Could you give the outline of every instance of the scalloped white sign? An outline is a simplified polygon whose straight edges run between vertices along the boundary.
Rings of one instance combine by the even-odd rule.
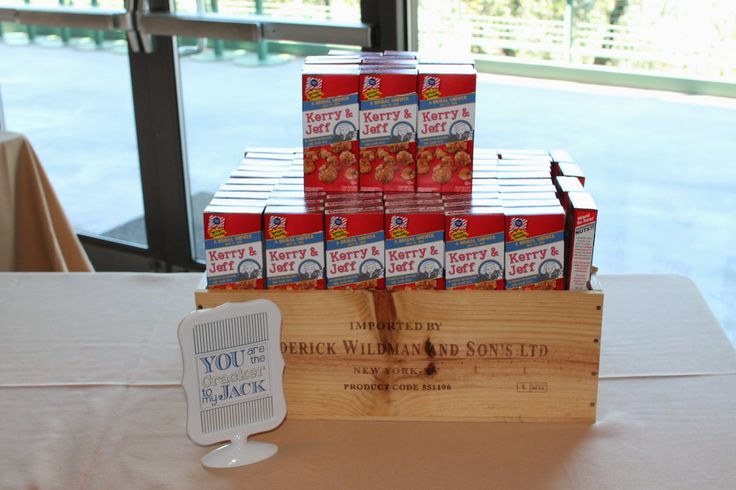
[[[283,387],[284,360],[280,348],[281,315],[277,306],[269,300],[258,300],[245,303],[227,303],[216,308],[193,312],[181,321],[178,333],[184,366],[182,382],[187,402],[187,435],[197,444],[208,445],[227,440],[232,441],[202,458],[202,464],[209,467],[236,467],[257,462],[276,454],[276,445],[247,440],[248,436],[273,429],[280,425],[287,413]]]

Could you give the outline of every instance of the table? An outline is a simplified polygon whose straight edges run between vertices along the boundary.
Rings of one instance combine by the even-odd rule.
[[[19,134],[0,131],[0,271],[69,271],[86,272],[94,270],[69,222],[36,154],[27,139]]]
[[[0,486],[10,488],[225,488],[241,486],[260,488],[735,488],[736,480],[736,355],[692,282],[680,276],[604,276],[599,279],[606,293],[597,424],[593,425],[286,421],[278,430],[253,437],[279,444],[279,454],[258,465],[228,470],[205,470],[198,460],[211,449],[194,445],[185,435],[185,402],[180,384],[181,366],[176,331],[180,319],[193,308],[193,293],[199,274],[135,274],[131,273],[63,274],[0,273],[0,441]]]

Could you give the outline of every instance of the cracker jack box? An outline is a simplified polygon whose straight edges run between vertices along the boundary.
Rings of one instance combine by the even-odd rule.
[[[397,202],[402,201],[423,199],[432,198],[441,198],[442,194],[438,192],[426,192],[424,193],[390,193],[383,195],[384,199],[387,203],[392,202]]]
[[[505,253],[505,269],[506,289],[564,289],[564,244],[565,213],[561,206],[506,208]]]
[[[352,201],[329,201],[325,202],[325,210],[330,210],[350,208],[360,208],[373,207],[377,206],[382,207],[384,203],[381,198],[370,198],[372,199],[367,199]]]
[[[265,191],[252,191],[230,190],[217,190],[213,196],[214,199],[240,199],[263,200],[267,200],[271,192]]]
[[[435,207],[407,204],[398,204],[393,210],[387,207],[385,215],[386,245],[386,289],[392,290],[407,289],[444,289],[444,212],[442,206]]]
[[[396,57],[383,56],[381,57],[377,57],[363,58],[361,67],[372,67],[378,65],[385,67],[400,68],[410,68],[415,67],[419,62],[415,59]]]
[[[385,253],[384,212],[382,206],[367,208],[357,207],[325,211],[326,261],[326,280],[328,289],[384,289]]]
[[[550,177],[548,176],[544,178],[514,178],[496,179],[496,184],[502,187],[529,186],[538,186],[542,185],[549,186],[553,190],[555,189],[554,185]]]
[[[566,176],[557,176],[555,179],[558,195],[563,206],[567,210],[569,206],[568,194],[572,192],[586,192],[578,177]]]
[[[269,178],[280,178],[285,170],[286,169],[236,169],[231,172],[230,176],[234,178],[252,179]]]
[[[556,196],[552,193],[553,197],[546,199],[525,199],[513,200],[515,199],[508,200],[501,198],[502,205],[506,208],[531,207],[559,207],[560,203]]]
[[[255,204],[250,206],[207,206],[203,213],[204,225],[207,287],[211,289],[264,289],[262,227],[262,214],[265,206]]]
[[[483,207],[470,205],[460,209],[449,209],[445,211],[445,289],[504,289],[504,250],[505,236],[504,232],[505,222],[504,210],[500,207]]]
[[[536,200],[551,200],[558,204],[560,203],[555,192],[550,191],[548,192],[529,192],[525,193],[513,192],[505,192],[499,194],[500,199],[505,202]]]
[[[472,192],[473,156],[473,145],[475,121],[475,107],[476,73],[474,67],[469,65],[418,65],[418,78],[419,109],[417,125],[418,136],[417,159],[417,190],[421,192],[433,191],[448,192]]]
[[[325,198],[325,203],[352,202],[359,202],[363,200],[373,200],[375,199],[382,200],[383,196],[381,192],[361,192],[359,193],[327,194]]]
[[[545,150],[525,149],[507,149],[503,148],[501,149],[497,149],[496,151],[500,159],[520,159],[539,158],[550,159],[549,152]]]
[[[569,194],[569,207],[567,219],[567,231],[568,245],[566,271],[567,289],[572,290],[587,290],[591,275],[598,210],[592,196],[586,192],[574,192]]]
[[[410,59],[417,59],[419,54],[415,51],[389,50],[384,50],[382,54],[386,57],[392,57]]]
[[[225,184],[230,185],[247,185],[270,186],[272,187],[278,184],[282,179],[273,177],[267,178],[250,178],[232,177],[232,176],[226,180]]]
[[[557,164],[557,172],[556,176],[561,176],[576,177],[584,187],[585,183],[585,175],[582,169],[579,165],[575,163],[565,162],[561,162]]]
[[[335,55],[319,55],[307,56],[304,61],[304,65],[312,65],[351,64],[360,64],[361,60],[360,53],[351,53],[353,54]]]
[[[548,192],[555,193],[557,188],[550,182],[537,185],[526,185],[504,186],[496,186],[497,190],[505,195],[529,193],[537,193],[541,192],[548,193]],[[474,194],[477,190],[479,192],[485,189],[487,186],[481,184],[476,187],[474,185]]]
[[[239,184],[224,184],[219,187],[218,191],[226,191],[249,192],[253,192],[270,193],[274,186],[270,185],[250,184],[241,183]]]
[[[499,185],[504,185],[502,180],[536,179],[541,180],[550,180],[552,176],[548,170],[538,170],[516,171],[511,171],[497,170],[496,177],[499,181]]]
[[[213,206],[228,207],[239,206],[252,207],[256,207],[260,206],[265,207],[267,200],[266,198],[221,198],[215,197],[211,199],[209,204]]]
[[[324,289],[324,249],[323,210],[321,206],[305,203],[301,205],[287,206],[267,205],[264,215],[266,281],[267,289]]]
[[[558,175],[558,169],[559,163],[567,162],[571,163],[575,163],[575,161],[566,150],[553,150],[549,152],[550,158],[552,162],[552,167],[554,175]]]
[[[549,166],[541,165],[500,165],[494,169],[500,174],[513,173],[540,173],[540,172],[544,173],[547,177],[551,177],[551,172]]]
[[[448,196],[444,202],[445,209],[455,209],[468,206],[477,207],[502,207],[502,201],[499,194],[476,195],[474,194],[469,200],[465,200]]]
[[[342,192],[358,192],[358,141],[359,111],[358,98],[359,66],[354,64],[344,65],[304,65],[302,77],[304,172],[304,183],[306,191],[319,190]]]
[[[417,105],[416,83],[417,73],[413,68],[389,68],[377,66],[362,66],[360,73],[360,165],[360,191],[413,192],[415,188],[416,168],[416,127]]]

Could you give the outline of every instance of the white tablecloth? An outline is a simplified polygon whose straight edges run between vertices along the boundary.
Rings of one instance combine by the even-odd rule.
[[[211,449],[194,445],[185,435],[185,400],[180,386],[181,362],[175,331],[181,318],[193,308],[193,291],[200,276],[193,274],[0,274],[0,434],[0,487],[7,488],[510,488],[736,488],[736,355],[692,282],[679,276],[605,276],[600,279],[606,294],[604,314],[597,423],[593,425],[287,421],[275,431],[254,438],[278,443],[280,453],[261,464],[230,470],[206,470],[198,460]]]

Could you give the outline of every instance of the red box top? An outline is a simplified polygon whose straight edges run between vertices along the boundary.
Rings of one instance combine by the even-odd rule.
[[[362,67],[360,77],[360,101],[381,99],[382,98],[416,93],[416,70],[412,69],[392,68],[374,66],[376,67]]]
[[[418,65],[417,90],[421,101],[470,94],[474,94],[476,90],[476,73],[473,67],[466,65]]]
[[[337,97],[356,95],[358,91],[358,85],[359,65],[345,64],[347,65],[305,65],[302,74],[302,102],[308,102]]]

